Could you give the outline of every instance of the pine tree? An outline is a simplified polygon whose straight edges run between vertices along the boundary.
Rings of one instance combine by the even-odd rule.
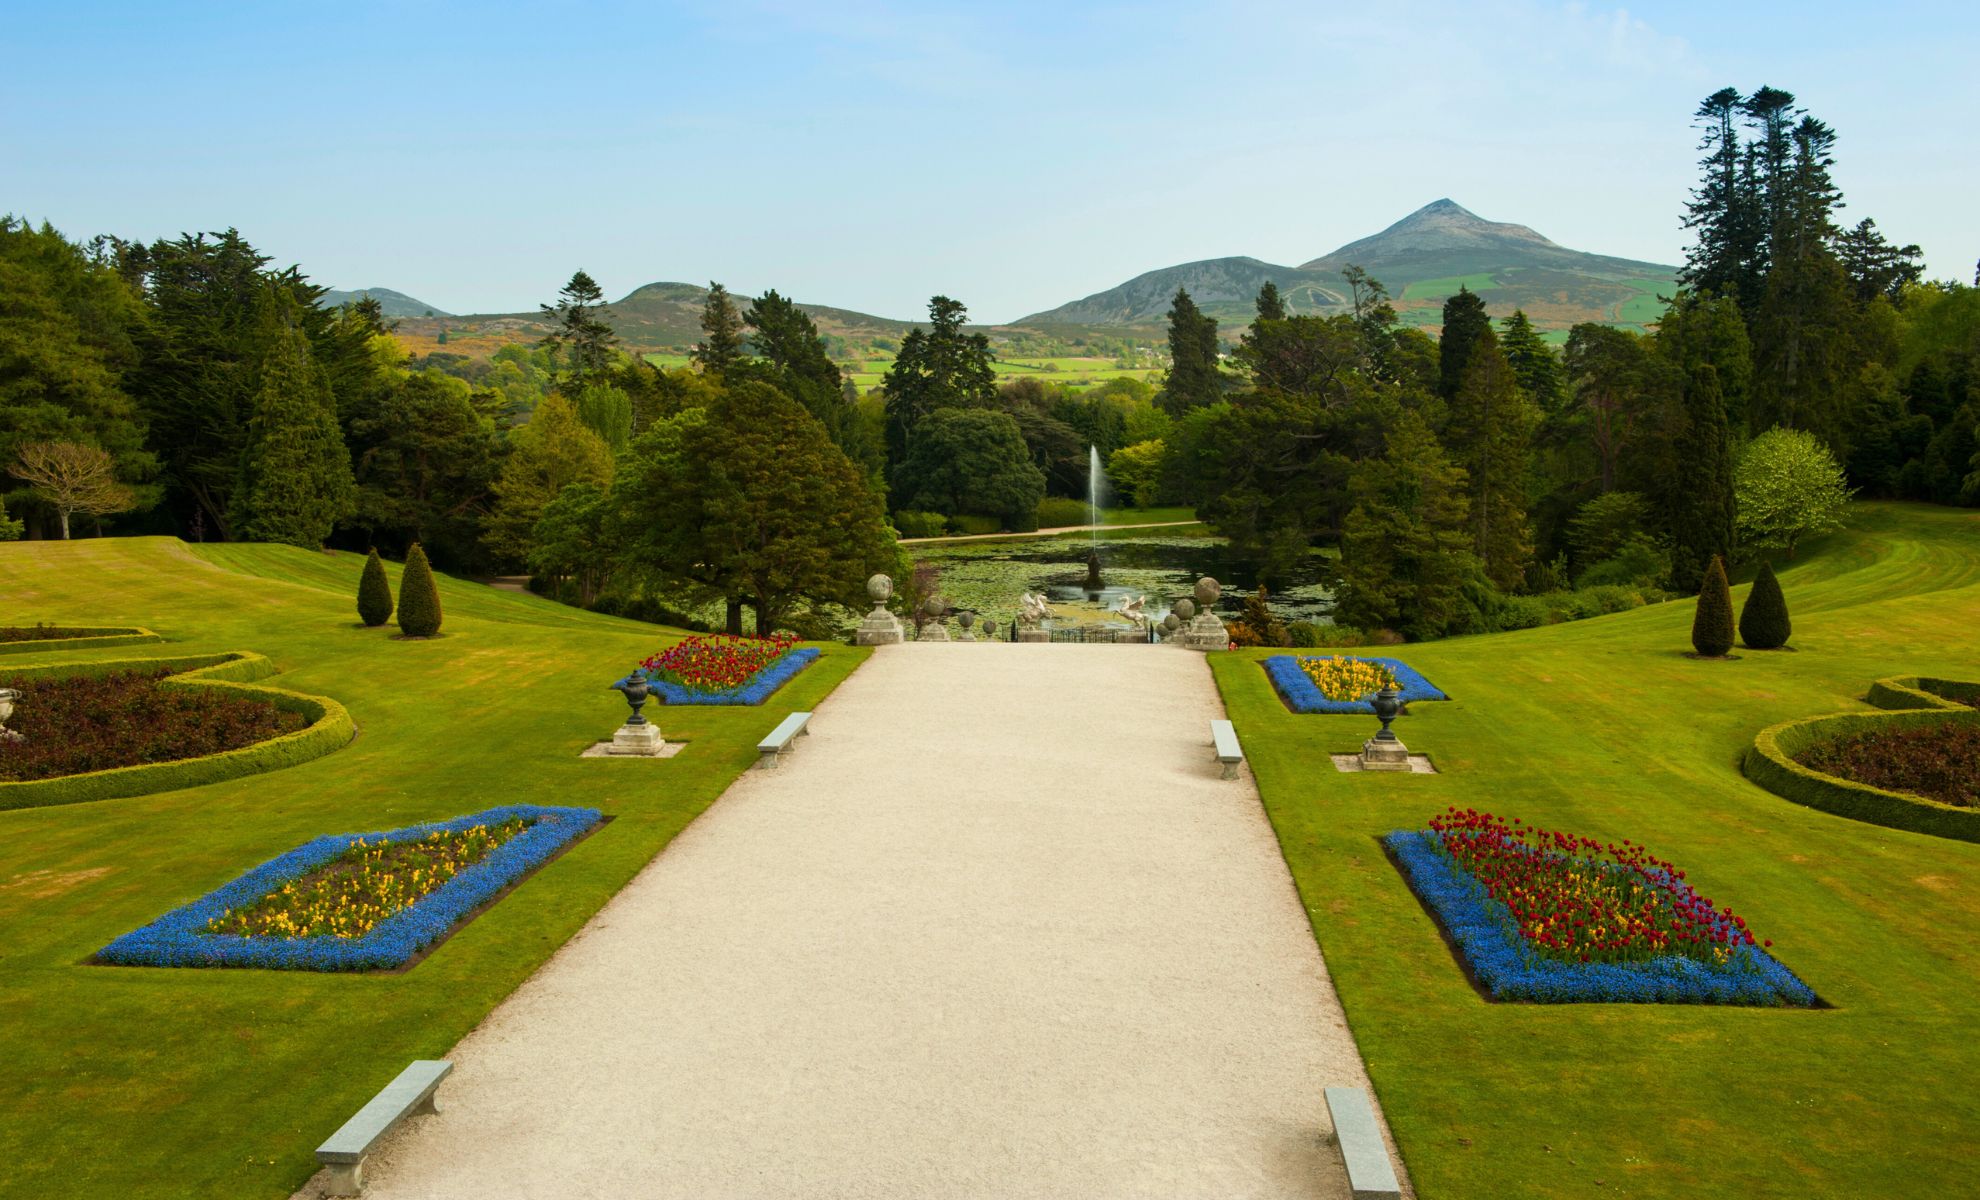
[[[1710,363],[1699,363],[1683,383],[1684,428],[1677,447],[1677,477],[1668,493],[1672,509],[1666,516],[1672,539],[1672,580],[1679,589],[1689,589],[1703,579],[1708,561],[1730,554],[1734,539],[1735,500],[1732,457],[1724,405],[1716,369]]]
[[[1791,635],[1791,622],[1785,598],[1770,562],[1764,560],[1740,614],[1739,631],[1742,642],[1749,648],[1759,650],[1777,649],[1786,645]]]
[[[441,606],[436,584],[422,546],[415,542],[408,553],[402,573],[398,612],[398,622],[403,636],[419,638],[430,637],[438,633],[442,623]]]
[[[986,334],[964,332],[967,310],[959,301],[937,295],[929,303],[930,328],[909,330],[884,380],[887,454],[890,470],[898,470],[911,451],[916,430],[926,417],[944,408],[986,408],[994,405],[997,389],[993,355]]]
[[[1544,415],[1558,414],[1566,404],[1566,389],[1559,356],[1541,337],[1522,310],[1517,310],[1506,320],[1500,344],[1502,351],[1527,395]]]
[[[1446,400],[1453,399],[1463,385],[1471,353],[1480,338],[1490,334],[1491,326],[1484,301],[1462,284],[1458,293],[1447,299],[1442,312],[1443,323],[1439,351],[1441,390]]]
[[[1257,320],[1286,320],[1288,312],[1276,283],[1268,279],[1261,287],[1256,299]]]
[[[700,321],[704,339],[691,352],[691,357],[705,372],[720,374],[732,367],[744,357],[744,328],[742,318],[725,287],[711,281]]]
[[[1201,312],[1185,289],[1179,288],[1170,308],[1168,338],[1171,354],[1171,366],[1157,402],[1173,416],[1179,416],[1192,409],[1216,403],[1222,396],[1223,386],[1219,368],[1217,325],[1215,318]]]
[[[1407,410],[1388,435],[1385,453],[1355,467],[1352,488],[1355,503],[1343,525],[1339,612],[1345,621],[1369,629],[1391,626],[1413,638],[1435,638],[1447,634],[1461,613],[1463,581],[1478,570],[1465,526],[1468,510],[1465,471],[1453,465],[1420,414]]]
[[[1692,637],[1693,648],[1699,656],[1711,658],[1722,657],[1731,649],[1734,639],[1734,619],[1732,602],[1723,560],[1715,556],[1706,572],[1697,600]]]
[[[555,328],[540,341],[542,346],[565,355],[567,366],[566,376],[575,392],[610,368],[612,348],[618,339],[612,328],[601,318],[605,309],[602,288],[584,271],[578,269],[560,292],[557,305],[540,305],[542,315],[554,322]]]
[[[1488,325],[1471,349],[1463,383],[1451,401],[1446,436],[1452,459],[1468,473],[1472,548],[1495,587],[1508,593],[1520,587],[1534,550],[1527,520],[1526,480],[1529,468],[1532,416],[1515,377]]]
[[[262,369],[261,387],[255,400],[230,524],[243,539],[290,544],[309,549],[319,549],[335,524],[354,510],[355,492],[349,452],[343,440],[330,386],[312,356],[310,343],[300,328],[292,324],[278,332]]]
[[[1754,283],[1759,274],[1758,258],[1765,229],[1747,160],[1742,153],[1738,127],[1744,104],[1737,90],[1728,86],[1707,97],[1696,112],[1694,120],[1704,133],[1699,148],[1707,152],[1700,162],[1702,178],[1687,207],[1684,227],[1697,230],[1697,243],[1688,251],[1681,279],[1686,287],[1696,292],[1731,298],[1750,306],[1758,300]]]
[[[362,570],[357,598],[357,610],[364,625],[368,627],[382,627],[391,616],[394,606],[387,575],[377,550],[373,547]]]

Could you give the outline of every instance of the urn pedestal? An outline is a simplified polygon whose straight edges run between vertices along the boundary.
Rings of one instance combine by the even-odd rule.
[[[885,607],[894,590],[891,578],[883,574],[876,574],[868,580],[867,590],[876,607],[862,621],[855,635],[855,644],[864,646],[898,644],[905,640],[904,630],[898,618]]]

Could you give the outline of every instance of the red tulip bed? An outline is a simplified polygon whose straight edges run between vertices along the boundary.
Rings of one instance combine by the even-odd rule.
[[[820,656],[817,649],[799,648],[794,637],[749,638],[724,635],[693,636],[641,662],[639,672],[649,681],[653,694],[668,704],[707,705],[759,705],[793,676]]]
[[[1626,839],[1619,845],[1547,830],[1475,810],[1454,808],[1430,821],[1428,830],[1391,833],[1384,841],[1413,888],[1449,933],[1477,979],[1494,999],[1551,1002],[1675,1002],[1807,1006],[1819,1003],[1812,991],[1761,947],[1743,918],[1699,895],[1676,867]]]

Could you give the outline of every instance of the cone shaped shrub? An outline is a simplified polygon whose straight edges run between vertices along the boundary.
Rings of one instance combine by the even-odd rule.
[[[1791,635],[1791,623],[1786,601],[1770,562],[1764,561],[1739,617],[1739,631],[1742,642],[1751,649],[1777,649],[1785,646]]]
[[[368,627],[381,627],[390,619],[393,609],[393,601],[386,572],[375,547],[370,553],[362,571],[357,599],[357,609],[363,624]]]
[[[398,622],[403,634],[409,637],[431,637],[439,631],[443,619],[437,589],[423,547],[415,542],[407,555],[402,576],[398,608]]]
[[[1721,657],[1728,653],[1734,643],[1734,615],[1728,582],[1722,558],[1714,554],[1698,596],[1692,638],[1695,651],[1703,657]]]

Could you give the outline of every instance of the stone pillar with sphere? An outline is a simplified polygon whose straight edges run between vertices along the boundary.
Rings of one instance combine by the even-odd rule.
[[[893,581],[886,574],[876,574],[867,581],[867,590],[876,607],[862,621],[856,634],[856,644],[867,646],[900,643],[904,641],[904,631],[898,618],[887,609],[886,605],[893,592]]]
[[[1212,609],[1221,594],[1221,585],[1213,578],[1206,576],[1198,580],[1194,589],[1194,604],[1187,600],[1178,603],[1176,615],[1186,621],[1179,642],[1186,648],[1203,651],[1229,649],[1230,639],[1223,623]],[[1186,605],[1195,615],[1191,616],[1183,611]]]

